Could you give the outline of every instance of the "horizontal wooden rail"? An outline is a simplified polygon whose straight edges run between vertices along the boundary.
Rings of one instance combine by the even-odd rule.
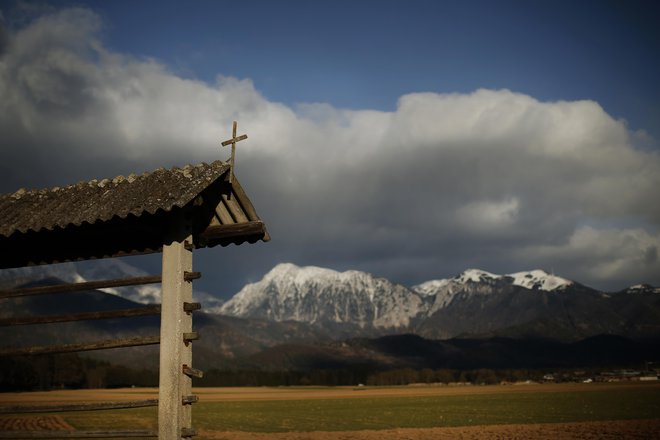
[[[36,324],[55,323],[89,320],[95,320],[117,318],[133,317],[160,314],[161,310],[161,305],[148,306],[137,308],[106,311],[92,312],[87,312],[75,314],[67,314],[27,317],[10,318],[6,319],[0,319],[0,327],[11,326]]]
[[[248,222],[215,226],[210,226],[203,232],[199,236],[201,240],[207,240],[205,241],[248,237],[253,236],[261,236],[265,235],[266,231],[264,223],[260,221],[248,221]]]
[[[93,281],[78,283],[69,283],[28,288],[5,290],[0,291],[0,299],[5,298],[28,296],[36,295],[62,293],[76,292],[106,288],[118,287],[149,284],[160,283],[163,278],[159,275],[148,276],[118,279]]]
[[[70,344],[51,346],[33,347],[29,347],[17,349],[6,349],[0,350],[0,356],[38,355],[41,354],[56,354],[117,348],[150,345],[160,344],[160,336],[150,336],[148,337],[137,337],[121,339],[116,339],[90,343]]]
[[[158,399],[146,399],[144,400],[116,401],[112,402],[77,403],[69,404],[47,405],[19,405],[4,407],[0,407],[0,414],[17,414],[40,413],[62,412],[81,411],[90,411],[105,410],[150,407],[158,405]]]
[[[153,430],[127,430],[85,431],[69,430],[39,431],[20,431],[0,431],[0,439],[73,439],[96,438],[123,438],[146,437],[158,437],[157,431]]]

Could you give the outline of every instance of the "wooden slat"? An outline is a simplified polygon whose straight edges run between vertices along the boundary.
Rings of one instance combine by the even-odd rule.
[[[219,204],[216,206],[215,211],[220,221],[223,225],[236,223],[236,222],[229,211],[224,200],[221,200]]]
[[[252,222],[240,223],[231,225],[215,226],[208,227],[208,228],[198,236],[203,240],[208,241],[216,241],[241,237],[252,237],[263,236],[266,230],[263,222],[259,221]]]
[[[254,207],[237,179],[236,178],[232,184],[232,188],[235,195],[243,210],[247,216],[248,220],[253,221],[258,221],[260,220],[258,216]]]
[[[210,225],[213,226],[221,225],[222,224],[217,213],[213,213],[215,214],[211,217]]]
[[[9,326],[67,322],[87,320],[93,320],[119,318],[153,315],[160,314],[161,310],[160,305],[156,305],[137,308],[107,311],[78,313],[79,314],[67,314],[27,317],[10,318],[0,320],[0,327]]]
[[[158,406],[158,399],[145,399],[143,400],[117,401],[111,402],[78,403],[70,404],[48,405],[19,405],[8,407],[0,407],[0,414],[17,414],[40,413],[62,412],[81,411],[90,411],[135,408]]]
[[[94,281],[79,283],[70,283],[19,289],[6,290],[0,291],[0,298],[5,298],[36,295],[84,291],[105,288],[147,284],[161,283],[161,275],[154,275],[152,276],[136,277],[130,278],[107,280]]]
[[[158,437],[157,431],[153,430],[106,430],[88,431],[66,430],[44,431],[0,431],[0,439],[45,439],[96,438],[122,438],[145,437]]]
[[[97,350],[159,344],[160,340],[160,336],[151,336],[147,337],[137,337],[121,339],[115,339],[92,343],[70,344],[52,346],[30,347],[19,349],[8,349],[0,350],[0,356],[11,356],[66,353]]]
[[[222,194],[223,201],[229,210],[233,218],[235,219],[236,223],[241,223],[249,221],[242,209],[235,199],[235,197],[228,198],[227,194]]]

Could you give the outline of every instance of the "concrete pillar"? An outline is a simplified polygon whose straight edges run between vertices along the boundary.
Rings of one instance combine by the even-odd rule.
[[[191,378],[182,373],[183,364],[192,366],[192,342],[184,342],[184,333],[192,332],[192,313],[184,312],[184,302],[192,302],[192,282],[184,280],[184,272],[192,272],[192,250],[186,249],[186,241],[192,243],[190,224],[182,218],[173,232],[174,241],[164,246],[162,256],[162,304],[160,334],[159,406],[158,411],[158,431],[160,440],[180,440],[182,429],[191,428],[191,404],[183,405],[182,398],[192,394]]]

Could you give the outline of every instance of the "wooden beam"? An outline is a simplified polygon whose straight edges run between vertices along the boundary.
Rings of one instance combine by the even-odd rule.
[[[19,405],[8,407],[0,407],[0,414],[17,414],[40,413],[60,412],[81,411],[94,411],[99,410],[122,409],[148,407],[158,406],[158,399],[146,399],[144,400],[116,401],[112,402],[77,403],[73,404],[45,405]]]
[[[244,238],[263,237],[266,233],[265,224],[261,221],[248,221],[250,222],[238,223],[229,225],[213,226],[209,227],[199,235],[199,238],[206,242],[216,242],[239,238]]]
[[[93,320],[119,318],[143,316],[160,314],[161,310],[161,305],[149,306],[129,309],[94,312],[89,312],[74,314],[48,315],[46,316],[34,316],[3,319],[0,320],[0,327],[6,326],[27,325],[35,324],[56,323],[89,320]]]
[[[125,438],[148,437],[158,437],[157,431],[153,430],[109,430],[101,431],[102,430],[93,431],[63,430],[47,431],[20,431],[0,431],[0,439],[68,439],[99,438]]]
[[[157,275],[152,276],[148,276],[108,280],[93,281],[80,283],[70,283],[19,289],[6,290],[0,291],[0,299],[5,298],[36,295],[86,291],[104,288],[149,284],[160,283],[162,277]]]
[[[188,282],[190,282],[196,279],[198,279],[202,277],[202,276],[201,272],[194,272],[184,271],[184,280]]]
[[[226,225],[236,223],[231,214],[228,209],[225,205],[224,201],[220,200],[220,201],[216,207],[215,212],[221,224]]]
[[[241,207],[238,202],[234,198],[230,198],[228,195],[223,193],[221,196],[225,205],[228,209],[232,217],[236,223],[241,223],[248,222],[249,220],[243,211]]]
[[[240,205],[250,221],[258,221],[259,218],[254,207],[251,203],[247,195],[238,180],[236,178],[232,184],[232,189],[235,194],[238,201]]]
[[[56,354],[107,349],[128,347],[150,345],[155,345],[160,343],[160,338],[157,336],[151,336],[147,337],[138,337],[119,339],[108,340],[99,342],[90,343],[70,344],[50,346],[34,347],[30,347],[18,349],[8,349],[0,350],[0,356],[38,355],[41,354]]]

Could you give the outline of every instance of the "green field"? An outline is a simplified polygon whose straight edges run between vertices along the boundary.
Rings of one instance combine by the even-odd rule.
[[[305,431],[349,431],[370,429],[411,428],[512,424],[547,423],[658,418],[660,414],[660,386],[644,386],[626,387],[613,385],[605,389],[583,391],[503,392],[491,392],[483,394],[391,397],[262,401],[230,401],[200,402],[193,407],[193,426],[198,429],[217,431],[276,432]],[[136,428],[156,428],[156,409],[145,409],[90,413],[64,413],[64,418],[77,429],[116,428],[121,425]]]

